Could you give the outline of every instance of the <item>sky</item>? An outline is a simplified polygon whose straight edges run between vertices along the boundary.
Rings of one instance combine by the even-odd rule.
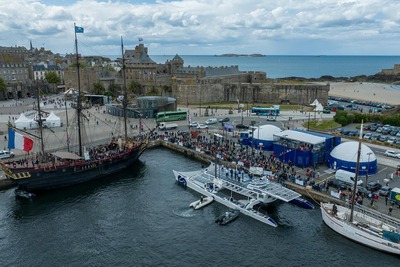
[[[116,1],[88,0],[0,0],[0,46],[24,46],[28,48],[30,40],[35,48],[43,47],[55,53],[65,54],[74,52],[74,24],[84,28],[84,33],[78,34],[79,52],[85,55],[120,55],[122,35],[125,49],[133,49],[139,42],[139,38],[143,39],[142,43],[149,48],[149,55],[215,55],[229,53],[245,54],[258,53],[268,55],[399,55],[398,49],[400,45],[400,1],[396,0],[183,0],[179,1],[161,0]]]

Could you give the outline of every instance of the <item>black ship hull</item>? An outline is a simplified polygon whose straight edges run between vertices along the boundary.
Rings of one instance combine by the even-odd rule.
[[[144,152],[145,148],[143,148],[133,150],[110,158],[99,161],[93,161],[83,162],[80,164],[74,164],[62,166],[50,167],[47,169],[42,169],[38,170],[34,169],[21,169],[17,172],[13,171],[13,173],[29,173],[30,177],[22,178],[8,177],[12,180],[17,183],[19,188],[29,192],[36,192],[53,190],[91,181],[119,172],[131,166],[139,159],[140,155]]]

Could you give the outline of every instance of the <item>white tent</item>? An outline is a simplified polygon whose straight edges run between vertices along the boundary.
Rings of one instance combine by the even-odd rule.
[[[15,127],[18,129],[31,129],[38,128],[38,123],[32,119],[27,118],[22,112],[20,116],[15,122]]]
[[[68,90],[64,92],[64,95],[73,95],[78,93],[78,91],[73,88],[72,88],[68,89]]]
[[[323,106],[319,103],[318,103],[315,108],[314,111],[320,112],[323,111]]]
[[[309,105],[314,106],[318,106],[316,105],[320,104],[318,100],[316,99],[313,101],[314,102]]]
[[[61,125],[61,121],[59,116],[58,118],[57,114],[56,116],[52,110],[50,114],[46,119],[45,124],[45,125],[50,128],[53,127],[60,127]]]

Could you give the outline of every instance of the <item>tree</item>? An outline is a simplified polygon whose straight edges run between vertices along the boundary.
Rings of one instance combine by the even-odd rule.
[[[3,97],[4,100],[5,98],[5,94],[7,86],[6,85],[5,81],[0,77],[0,93]]]
[[[134,94],[135,95],[140,95],[141,93],[141,88],[140,84],[135,81],[131,81],[128,88],[127,87],[128,92],[130,92]]]
[[[45,79],[46,79],[48,83],[53,84],[59,84],[61,82],[61,78],[55,73],[57,72],[51,71],[46,73],[45,74]]]
[[[113,96],[119,95],[122,90],[121,91],[121,86],[118,84],[111,84],[109,88],[109,93]]]
[[[93,84],[93,93],[99,95],[103,95],[105,92],[105,88],[103,84],[99,82],[97,82]]]
[[[152,86],[150,90],[151,91],[148,91],[147,95],[151,95],[155,96],[159,95],[159,91],[154,87],[156,86]]]

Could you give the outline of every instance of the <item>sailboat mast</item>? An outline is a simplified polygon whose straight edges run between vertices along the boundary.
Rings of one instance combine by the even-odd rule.
[[[38,112],[38,116],[39,132],[41,147],[41,151],[42,155],[41,160],[43,162],[45,157],[44,150],[43,130],[42,123],[42,118],[40,106],[40,90],[38,85],[37,90],[37,98]]]
[[[360,163],[361,152],[362,138],[363,126],[363,122],[362,120],[361,124],[359,140],[358,146],[357,157],[356,167],[354,181],[354,185],[352,193],[352,197],[350,205],[351,205],[351,210],[350,217],[349,221],[352,222],[353,220],[354,207],[355,203],[355,199],[357,188],[357,184],[358,180]]]
[[[83,157],[81,156],[83,155],[82,151],[82,147],[81,126],[81,113],[82,109],[81,102],[81,97],[80,78],[80,66],[79,61],[78,46],[77,37],[76,26],[74,22],[75,42],[76,58],[77,72],[78,84],[78,88],[77,109],[78,138],[79,146],[79,156]]]
[[[65,111],[66,115],[66,128],[67,144],[67,151],[70,152],[69,144],[70,140],[68,131],[69,123],[68,118],[68,114],[67,105],[66,96],[64,96]]]
[[[123,39],[121,35],[121,43],[122,61],[122,65],[123,83],[123,89],[124,97],[122,102],[123,106],[124,122],[124,128],[125,142],[128,138],[127,129],[127,106],[128,102],[127,95],[126,76],[126,71],[124,54]]]

